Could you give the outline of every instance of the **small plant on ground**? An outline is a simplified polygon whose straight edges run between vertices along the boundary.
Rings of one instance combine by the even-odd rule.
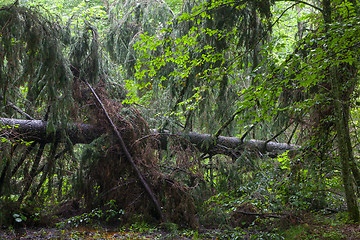
[[[63,228],[67,226],[73,227],[77,227],[86,225],[90,225],[96,222],[100,222],[102,221],[108,223],[116,221],[120,221],[125,213],[125,211],[121,209],[118,209],[116,205],[114,200],[111,200],[109,203],[105,204],[104,209],[106,210],[104,210],[97,208],[93,209],[91,212],[87,212],[80,215],[69,218],[66,220],[58,223],[55,225],[59,228]]]

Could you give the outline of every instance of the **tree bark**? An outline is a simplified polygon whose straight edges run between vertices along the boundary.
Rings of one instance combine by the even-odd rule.
[[[342,176],[346,198],[347,206],[350,219],[355,222],[359,222],[360,218],[359,214],[359,210],[355,193],[353,183],[351,172],[351,164],[354,160],[350,134],[349,127],[349,106],[346,104],[342,104],[340,96],[341,92],[340,87],[341,83],[337,77],[336,70],[337,69],[333,69],[332,73],[335,75],[332,78],[334,97],[334,101],[335,109],[334,114],[336,121],[337,143],[338,141],[339,153],[341,164]]]
[[[359,222],[360,218],[359,208],[357,202],[357,198],[354,189],[354,184],[351,172],[352,163],[354,162],[353,148],[351,143],[351,139],[349,127],[350,111],[350,107],[349,103],[351,94],[353,91],[355,83],[352,77],[356,76],[346,75],[340,72],[345,70],[339,67],[345,67],[347,63],[339,65],[334,64],[330,66],[328,72],[331,85],[331,94],[333,95],[334,109],[334,115],[337,138],[341,168],[348,213],[351,221]],[[325,25],[326,36],[328,41],[327,45],[330,46],[329,26],[333,23],[332,16],[332,8],[330,0],[323,0],[323,14]],[[332,55],[332,49],[328,49],[329,56]],[[348,65],[353,68],[353,72],[357,72],[357,68]],[[344,94],[344,92],[350,92],[350,94]],[[356,170],[354,174],[358,174]],[[331,60],[330,56],[329,60]]]
[[[183,138],[197,147],[201,152],[208,153],[212,155],[220,154],[232,156],[237,151],[252,150],[257,151],[263,154],[269,153],[274,154],[281,153],[285,151],[292,151],[300,148],[298,146],[285,143],[280,143],[257,140],[242,140],[236,137],[230,137],[220,136],[216,138],[209,134],[204,134],[193,132],[172,134],[168,132],[159,133],[157,130],[152,130],[152,134],[159,135],[159,138],[162,148],[166,148],[169,138],[174,135],[178,137]],[[33,141],[43,143],[49,143],[55,140],[54,134],[46,134],[46,128],[47,122],[40,120],[28,120],[4,118],[0,118],[0,127],[9,126],[12,128],[4,128],[0,133],[0,137],[4,137],[9,139],[14,138],[21,139],[27,141]],[[105,133],[105,128],[88,124],[72,123],[74,124],[68,124],[66,130],[58,126],[57,131],[65,131],[69,138],[73,144],[88,144]],[[63,139],[55,139],[60,141]]]
[[[6,128],[2,130],[4,131],[0,131],[0,137],[5,137],[9,139],[14,138],[21,139],[27,141],[32,141],[42,143],[50,143],[55,140],[60,141],[63,139],[55,139],[55,133],[47,134],[46,132],[47,122],[42,120],[26,120],[20,119],[0,118],[0,127],[8,126],[12,129]],[[61,127],[57,127],[56,131],[58,132],[64,130],[73,144],[79,144],[77,143],[87,144],[91,142],[100,136],[104,133],[104,128],[88,124],[72,123],[73,124],[68,124],[66,130]],[[61,136],[58,133],[57,137]]]

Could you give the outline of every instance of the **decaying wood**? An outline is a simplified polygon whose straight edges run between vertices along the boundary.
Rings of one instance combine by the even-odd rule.
[[[85,82],[89,88],[96,99],[96,100],[101,107],[105,115],[108,122],[111,126],[113,130],[117,137],[123,151],[126,157],[126,158],[131,165],[135,171],[143,186],[153,202],[157,210],[160,217],[163,222],[167,222],[165,216],[162,212],[160,204],[152,190],[135,163],[134,159],[133,158],[128,150],[124,141],[120,133],[107,112],[102,102],[94,90],[88,82]]]
[[[209,134],[204,134],[193,132],[187,133],[177,133],[174,135],[186,139],[197,147],[201,152],[208,153],[212,155],[218,154],[222,154],[231,156],[235,151],[251,150],[255,150],[263,154],[270,153],[275,154],[287,151],[297,150],[300,146],[283,143],[270,142],[261,140],[242,140],[236,137],[231,137],[219,136],[216,140]],[[46,134],[46,130],[47,122],[40,120],[26,120],[18,119],[0,118],[0,127],[9,126],[13,128],[4,128],[0,133],[0,137],[24,139],[22,140],[29,141],[44,142],[51,143],[54,139],[54,134]],[[73,123],[68,125],[65,129],[62,127],[58,127],[57,131],[64,130],[73,144],[86,144],[91,142],[100,136],[105,132],[104,128],[88,124]],[[152,133],[159,135],[159,139],[162,147],[166,147],[169,138],[172,134],[168,132],[160,133],[156,130],[152,130]]]

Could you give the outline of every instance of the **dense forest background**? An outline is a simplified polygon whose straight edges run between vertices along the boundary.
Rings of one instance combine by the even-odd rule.
[[[217,0],[136,0],[12,1],[0,0],[0,13],[0,225],[6,227],[41,226],[47,224],[63,227],[98,223],[121,226],[157,224],[167,230],[182,229],[219,229],[224,238],[280,239],[309,236],[329,239],[356,238],[360,235],[346,235],[337,224],[356,224],[360,221],[358,205],[360,181],[359,162],[359,90],[358,85],[360,29],[359,1],[327,0],[319,1]],[[310,220],[318,225],[332,223],[335,229],[317,230],[306,227]]]

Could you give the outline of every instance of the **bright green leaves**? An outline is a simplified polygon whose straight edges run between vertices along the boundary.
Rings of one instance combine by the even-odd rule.
[[[182,79],[188,77],[194,72],[194,68],[200,68],[204,65],[210,66],[210,68],[198,73],[197,76],[209,76],[209,72],[213,70],[212,64],[224,62],[222,53],[216,53],[214,47],[210,45],[200,46],[203,45],[199,42],[200,36],[199,30],[205,35],[212,36],[216,34],[218,38],[222,37],[220,30],[204,29],[200,29],[197,27],[192,27],[187,34],[175,39],[166,39],[162,40],[155,36],[150,36],[146,34],[142,34],[139,41],[133,45],[139,56],[141,56],[136,65],[136,78],[141,81],[143,79],[147,77],[155,77],[161,68],[167,66],[175,66],[166,78],[171,77],[181,80]],[[159,51],[163,51],[161,55],[153,54]],[[193,58],[194,53],[200,57]]]
[[[164,93],[169,100],[169,113],[181,112],[192,115],[196,122],[213,122],[211,128],[218,130],[214,119],[224,121],[236,111],[236,103],[243,100],[235,95],[237,90],[248,84],[251,78],[245,78],[242,74],[248,75],[252,68],[257,66],[256,60],[251,59],[254,50],[256,55],[256,44],[266,35],[269,29],[265,19],[259,18],[258,12],[252,10],[257,10],[259,6],[254,6],[249,2],[239,3],[224,0],[199,3],[191,8],[191,12],[187,10],[174,20],[168,23],[165,29],[154,34],[143,32],[133,46],[137,55],[135,70],[136,84],[140,86],[148,83],[152,84],[152,90],[160,94]],[[193,116],[199,116],[206,111],[209,119],[201,118],[197,119]],[[260,101],[264,106],[268,107],[267,101]],[[260,12],[264,13],[268,10],[265,6]],[[257,118],[263,115],[263,113],[257,113]],[[255,27],[253,21],[259,21]],[[264,112],[270,111],[267,107]],[[267,1],[261,1],[262,5]]]
[[[202,101],[204,100],[203,93],[207,90],[205,85],[201,87],[195,87],[193,90],[194,94],[190,97],[183,101],[178,104],[180,106],[185,106],[186,111],[189,111],[196,110],[201,102]]]
[[[352,18],[356,17],[356,8],[352,2],[353,1],[344,0],[343,1],[339,1],[337,4],[337,14],[341,16],[341,17],[345,19],[348,18]]]
[[[290,170],[291,165],[290,164],[290,160],[288,156],[288,151],[285,152],[280,155],[278,155],[276,160],[280,163],[280,167],[281,169],[285,169]]]
[[[174,13],[167,3],[168,2],[148,1],[142,2],[129,0],[125,2],[120,1],[113,4],[113,7],[109,8],[109,12],[110,28],[107,34],[106,45],[106,49],[113,61],[121,65],[127,74],[126,78],[133,78],[135,74],[139,70],[135,68],[136,62],[144,60],[146,63],[150,53],[156,50],[158,45],[162,43],[162,39],[169,33],[162,30],[169,21],[172,20]],[[148,48],[141,51],[142,46],[148,46]],[[137,51],[140,50],[139,57]]]
[[[18,128],[19,126],[20,125],[16,124],[12,126],[6,125],[0,127],[0,144],[7,143],[9,143],[15,144],[15,142],[18,143],[28,146],[34,142],[35,141],[26,141],[20,138],[15,140],[14,143],[12,143],[11,136],[10,131],[11,133],[11,129]],[[1,149],[0,147],[0,151],[1,153]]]
[[[127,98],[122,102],[125,103],[131,104],[134,103],[139,103],[140,98],[138,96],[138,90],[142,89],[142,87],[138,84],[134,83],[133,81],[127,80],[125,86],[125,87],[128,91]]]
[[[351,65],[357,62],[357,57],[359,53],[359,46],[360,26],[356,23],[360,20],[357,18],[350,19],[340,23],[335,23],[329,26],[329,30],[327,32],[328,37],[325,37],[325,33],[318,33],[316,36],[311,34],[305,39],[306,45],[302,46],[301,51],[305,52],[307,56],[299,55],[293,55],[296,57],[292,67],[297,68],[294,72],[296,75],[296,79],[302,87],[308,88],[315,85],[320,82],[326,81],[327,77],[325,73],[331,65],[338,66],[345,64],[349,64]]]
[[[137,79],[141,81],[143,78],[150,77],[155,77],[158,71],[167,64],[174,64],[178,67],[168,75],[170,76],[184,78],[188,77],[190,73],[192,64],[199,64],[199,62],[191,62],[190,57],[187,51],[198,44],[197,40],[197,35],[193,36],[189,35],[184,36],[175,40],[174,42],[170,42],[170,40],[161,40],[154,36],[149,36],[145,34],[142,34],[138,43],[133,46],[137,51],[140,56],[141,56],[141,60],[137,62],[136,69],[137,71],[135,75]],[[170,46],[163,49],[163,54],[157,57],[153,57],[153,53],[159,50],[161,46],[165,46],[171,44]]]
[[[4,125],[6,126],[2,126],[0,129],[0,137],[1,143],[10,143],[10,142],[7,138],[2,136],[2,134],[3,136],[2,131],[6,130],[5,131],[9,130],[13,128],[17,128],[18,126],[16,125],[12,127],[8,125]]]
[[[134,48],[138,53],[141,57],[141,59],[138,59],[137,63],[135,66],[136,71],[134,76],[138,79],[143,79],[148,77],[152,77],[156,76],[157,71],[165,64],[162,57],[152,59],[152,52],[156,51],[163,42],[155,36],[150,36],[145,33],[140,35],[140,41],[139,41],[133,45]]]
[[[76,15],[80,13],[82,18],[83,18],[89,21],[93,21],[96,19],[101,19],[106,20],[107,18],[107,14],[104,10],[106,9],[102,6],[98,5],[91,6],[87,6],[87,5],[86,1],[83,1],[75,7],[73,8],[71,16],[76,14]]]

